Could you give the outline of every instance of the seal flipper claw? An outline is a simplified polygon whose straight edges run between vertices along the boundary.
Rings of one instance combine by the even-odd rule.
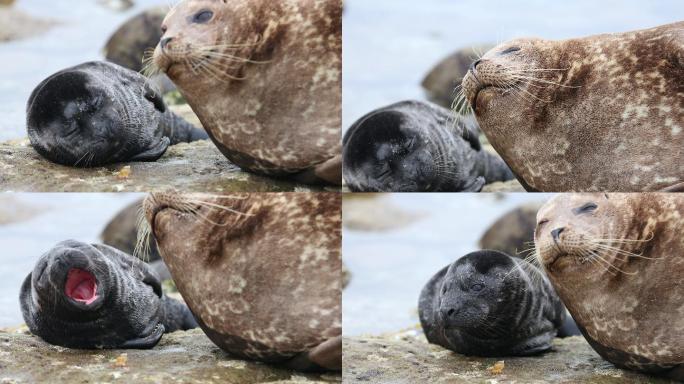
[[[170,144],[170,139],[167,137],[163,137],[157,145],[149,149],[130,158],[130,161],[155,161],[159,159],[166,151]]]
[[[315,175],[320,179],[325,181],[333,185],[341,185],[342,181],[342,155],[338,155],[322,163],[317,165],[314,170]]]
[[[165,331],[163,324],[158,324],[150,335],[140,338],[129,340],[123,343],[119,348],[126,349],[149,349],[154,347],[161,339]]]

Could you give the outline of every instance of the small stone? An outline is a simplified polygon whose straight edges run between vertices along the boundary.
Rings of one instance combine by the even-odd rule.
[[[122,167],[117,173],[116,171],[114,175],[119,179],[126,179],[130,176],[131,172],[131,166],[129,165]]]
[[[116,367],[122,367],[120,368],[126,367],[128,359],[128,357],[127,353],[122,353],[122,354],[118,356],[115,360],[114,365]]]
[[[498,375],[502,374],[505,367],[505,362],[503,361],[498,361],[492,366],[487,368],[488,371],[493,375]]]

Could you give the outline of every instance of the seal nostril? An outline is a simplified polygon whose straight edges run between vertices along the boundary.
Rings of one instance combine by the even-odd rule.
[[[169,43],[174,39],[171,37],[168,38],[164,38],[160,41],[160,45],[162,49],[165,49],[168,44]]]
[[[455,314],[455,310],[454,309],[450,309],[447,311],[447,315],[449,316],[453,316]]]
[[[479,65],[480,64],[482,60],[481,59],[477,59],[479,60],[474,61],[471,65],[469,69],[473,72],[476,70],[477,65]]]
[[[551,235],[555,243],[556,242],[557,242],[561,233],[563,232],[565,228],[563,227],[559,228],[557,228],[551,231]]]

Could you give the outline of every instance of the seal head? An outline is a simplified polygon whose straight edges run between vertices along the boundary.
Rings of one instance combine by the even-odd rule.
[[[684,198],[676,194],[643,193],[639,194],[566,194],[555,196],[538,211],[535,245],[540,263],[587,340],[601,356],[620,367],[651,373],[658,373],[682,380],[684,356],[684,321],[681,315],[684,301],[679,284],[684,276],[684,263],[681,259],[684,241],[681,235],[684,225]]]
[[[341,184],[341,2],[337,0],[312,1],[304,0],[270,1],[239,0],[227,1],[187,0],[180,3],[169,12],[162,25],[163,35],[154,52],[153,61],[157,68],[168,75],[191,106],[216,145],[227,158],[245,170],[273,176],[294,177],[303,182]]]
[[[684,170],[680,149],[684,147],[684,90],[681,80],[684,76],[684,21],[650,29],[557,41],[533,38],[513,40],[495,47],[474,63],[462,82],[464,92],[482,129],[492,145],[529,190],[550,191],[654,191],[682,187]]]
[[[551,348],[551,342],[564,321],[564,308],[548,282],[534,266],[497,251],[484,250],[468,254],[438,272],[423,288],[419,301],[419,316],[428,341],[466,355],[489,356],[518,356],[538,354]]]

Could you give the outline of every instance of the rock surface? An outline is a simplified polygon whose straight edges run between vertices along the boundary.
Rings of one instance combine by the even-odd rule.
[[[389,201],[388,195],[380,193],[354,193],[343,195],[343,226],[348,229],[362,231],[386,231],[400,228],[411,224],[420,218],[422,214],[407,211]]]
[[[554,340],[554,351],[539,356],[507,358],[489,358],[467,357],[426,342],[422,334],[416,336],[414,330],[412,335],[406,334],[372,337],[344,337],[343,383],[448,383],[452,384],[467,383],[574,383],[619,384],[642,383],[657,384],[670,381],[616,368],[596,354],[582,337],[572,337]]]
[[[316,383],[341,382],[340,373],[307,374],[279,368],[256,362],[234,359],[215,346],[200,330],[196,330],[166,334],[155,348],[148,350],[102,350],[86,351],[69,349],[50,345],[31,335],[0,331],[0,383],[106,383],[285,383]]]
[[[515,180],[511,180],[504,182],[497,182],[489,184],[484,186],[481,192],[526,192],[524,188],[518,181],[514,179]]]

